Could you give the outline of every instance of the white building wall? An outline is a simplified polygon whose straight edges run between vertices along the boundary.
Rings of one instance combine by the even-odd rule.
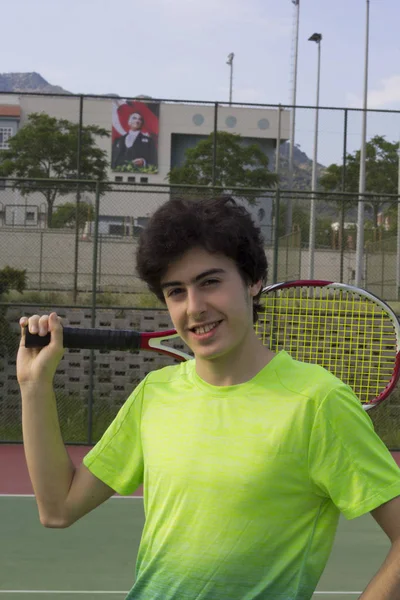
[[[214,105],[171,103],[160,104],[160,122],[158,156],[159,170],[158,174],[144,174],[150,184],[168,184],[167,175],[171,166],[171,139],[173,133],[207,136],[214,130]],[[238,134],[244,137],[270,140],[275,145],[278,134],[279,111],[273,109],[223,105],[218,107],[218,130]],[[80,96],[0,95],[0,103],[5,104],[19,104],[21,108],[21,127],[26,122],[30,113],[43,112],[58,118],[64,118],[74,122],[79,122]],[[168,196],[155,190],[148,194],[140,189],[131,193],[107,193],[101,200],[100,214],[111,214],[137,217],[150,215]],[[83,97],[83,125],[93,124],[102,127],[110,132],[110,137],[97,140],[99,146],[106,151],[111,161],[112,98],[93,98]],[[280,137],[282,141],[289,139],[290,111],[281,110],[281,130]],[[16,203],[16,195],[9,190],[0,190],[0,205]],[[29,204],[43,205],[43,197],[38,194],[31,194],[28,200]],[[110,170],[109,177],[113,182],[116,176],[122,176],[124,181],[134,174],[116,173]],[[58,204],[74,200],[74,194],[70,197],[59,197]],[[136,181],[140,182],[140,172],[136,177]],[[85,194],[88,201],[91,195]]]

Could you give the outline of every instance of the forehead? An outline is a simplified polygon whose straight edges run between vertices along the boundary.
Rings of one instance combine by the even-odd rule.
[[[132,113],[129,118],[129,120],[139,119],[142,120],[142,116],[138,113]]]
[[[211,253],[204,249],[195,247],[189,250],[178,259],[170,264],[165,274],[161,280],[161,284],[170,281],[190,282],[202,273],[215,269],[221,269],[227,273],[238,272],[235,262],[228,257],[222,254]]]

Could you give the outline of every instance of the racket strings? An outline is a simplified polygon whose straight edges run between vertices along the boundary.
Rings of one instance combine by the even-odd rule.
[[[378,305],[369,299],[349,290],[312,287],[288,288],[263,296],[263,309],[259,315],[256,331],[264,345],[275,351],[285,349],[297,360],[316,363],[326,368],[346,383],[350,385],[363,403],[371,401],[381,393],[390,380],[394,370],[396,357],[396,335],[389,315]]]

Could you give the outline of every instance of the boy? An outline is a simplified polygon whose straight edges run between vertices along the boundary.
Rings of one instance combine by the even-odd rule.
[[[176,330],[194,353],[195,360],[150,373],[134,391],[100,441],[75,471],[66,453],[58,427],[52,380],[62,353],[62,327],[56,314],[21,319],[22,337],[17,366],[22,395],[24,441],[27,461],[43,525],[51,527],[67,527],[115,493],[130,494],[143,482],[146,520],[138,556],[136,583],[127,598],[142,600],[305,600],[310,599],[330,553],[340,511],[349,519],[370,511],[393,542],[386,562],[362,596],[362,600],[387,600],[400,598],[400,474],[391,456],[373,430],[369,419],[350,389],[324,369],[292,360],[284,350],[276,355],[261,345],[253,330],[257,303],[268,270],[260,232],[245,209],[228,198],[196,201],[171,200],[158,209],[143,232],[137,254],[137,271],[155,294],[165,302]],[[40,351],[24,348],[24,328],[43,335],[51,331],[51,344]]]

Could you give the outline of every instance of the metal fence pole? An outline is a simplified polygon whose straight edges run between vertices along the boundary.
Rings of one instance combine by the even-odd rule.
[[[275,253],[275,240],[278,235],[278,229],[276,225],[278,217],[276,211],[276,206],[274,206],[274,201],[277,205],[278,199],[279,183],[279,179],[278,180],[276,185],[275,200],[272,198],[273,206],[271,228],[271,232],[272,244]],[[279,177],[280,167],[280,155],[281,133],[282,108],[279,104],[278,117],[278,134],[276,142],[275,169],[275,174]]]
[[[368,71],[369,49],[369,16],[370,0],[366,0],[367,17],[366,20],[366,45],[365,54],[364,77],[364,95],[363,102],[362,125],[360,160],[359,193],[357,220],[357,233],[356,256],[356,279],[355,283],[359,288],[362,284],[363,276],[363,262],[364,240],[364,207],[366,187],[366,169],[367,121],[368,113],[367,109],[368,93]]]
[[[213,143],[213,152],[212,175],[212,183],[213,189],[216,185],[217,175],[217,144],[218,122],[218,102],[216,102],[214,106],[214,120]]]
[[[381,287],[380,298],[383,299],[385,298],[384,293],[384,285],[385,277],[384,273],[385,269],[385,244],[384,240],[380,240],[381,252],[382,259],[381,268]]]
[[[340,223],[339,228],[340,234],[340,277],[339,281],[343,283],[344,275],[344,257],[345,245],[344,238],[345,230],[344,232],[345,222],[345,201],[343,196],[341,200],[340,215]],[[348,109],[345,109],[344,114],[344,132],[343,155],[342,178],[342,191],[345,192],[346,190],[346,179],[347,157],[347,141],[348,119]]]
[[[42,280],[43,260],[43,231],[41,231],[40,234],[40,244],[39,263],[39,291],[41,291],[42,287]]]
[[[76,206],[75,217],[76,221],[75,228],[75,245],[74,268],[73,298],[73,302],[77,303],[78,285],[78,277],[79,245],[79,222],[80,200],[80,184],[78,180],[76,192]],[[77,141],[77,178],[79,181],[81,174],[81,153],[82,137],[83,115],[83,96],[81,94],[79,104],[79,121]]]
[[[274,216],[275,220],[274,229],[274,238],[273,261],[273,283],[277,283],[278,273],[278,264],[279,242],[279,230],[280,208],[280,191],[277,187],[275,198],[275,207]]]
[[[103,242],[103,238],[102,234],[99,234],[99,241],[98,260],[98,282],[97,282],[99,287],[101,286],[102,266],[102,258]]]
[[[98,224],[100,208],[100,182],[96,182],[95,208],[94,221],[93,255],[92,274],[92,295],[91,318],[91,326],[93,329],[96,325],[96,308],[97,298],[96,294],[97,290],[97,271],[98,249]],[[95,359],[94,350],[90,350],[89,377],[89,387],[88,410],[88,444],[92,444],[93,434],[93,404],[94,400],[93,396],[94,386],[94,373]]]

